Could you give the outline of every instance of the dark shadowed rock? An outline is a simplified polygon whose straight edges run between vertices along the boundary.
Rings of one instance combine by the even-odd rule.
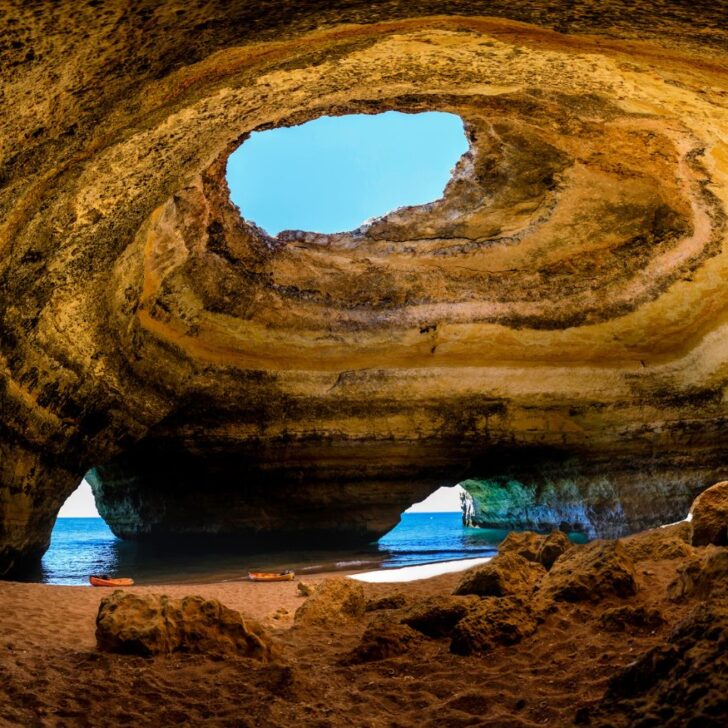
[[[574,545],[563,531],[555,530],[543,539],[536,555],[536,561],[543,565],[548,571],[558,558],[565,552],[574,547]]]
[[[546,572],[542,565],[526,559],[515,553],[505,553],[494,557],[490,562],[466,571],[453,593],[457,595],[500,596],[517,595],[528,595],[535,589]]]
[[[723,546],[728,546],[728,481],[723,481],[707,489],[698,496],[693,503],[690,513],[692,518],[693,536],[692,543],[696,546],[703,546],[711,544]]]
[[[265,661],[271,657],[271,642],[262,627],[257,623],[226,607],[218,601],[197,596],[189,596],[178,599],[156,594],[139,595],[116,590],[112,595],[101,600],[96,622],[96,637],[98,648],[103,651],[146,656],[179,652],[231,655],[243,656]]]
[[[693,598],[705,599],[709,597],[728,596],[728,549],[720,548],[709,548],[706,553],[700,554],[678,568],[676,578],[668,585],[668,595],[671,600],[676,601]]]
[[[385,610],[390,610],[403,608],[406,604],[406,597],[402,594],[392,594],[368,600],[366,604],[366,611],[369,612]]]
[[[628,597],[637,593],[636,577],[633,563],[619,541],[594,541],[582,547],[570,550],[557,560],[542,582],[542,595],[558,600],[569,601],[598,601],[608,596]]]
[[[634,630],[653,630],[661,626],[664,622],[662,615],[657,609],[641,606],[635,607],[628,605],[607,609],[600,617],[601,624],[604,629],[611,632],[621,632]]]
[[[467,615],[456,624],[452,632],[451,651],[456,654],[463,655],[486,652],[499,645],[513,645],[535,632],[538,624],[532,613],[520,600],[509,597],[503,598],[487,597],[482,599],[470,609]]]
[[[621,543],[628,556],[634,561],[672,559],[684,558],[692,555],[694,551],[691,545],[692,535],[692,524],[686,520],[682,522],[641,532],[625,538],[621,539]]]
[[[703,604],[678,625],[665,644],[653,648],[611,678],[606,694],[593,715],[591,725],[600,728],[631,728],[637,726],[661,728],[724,728],[728,723],[728,611],[724,603],[721,607]]]
[[[381,660],[401,655],[410,650],[421,638],[420,634],[407,625],[388,621],[377,621],[368,627],[364,633],[359,644],[342,660],[346,664],[356,664]]]
[[[365,612],[366,600],[362,586],[356,581],[342,577],[334,577],[322,581],[310,597],[296,610],[294,618],[296,624],[313,624],[321,626],[334,626],[343,622],[361,618]]]
[[[406,612],[401,621],[416,630],[430,637],[437,638],[450,635],[456,624],[468,614],[470,608],[479,602],[478,597],[470,596],[433,596],[412,605]]]

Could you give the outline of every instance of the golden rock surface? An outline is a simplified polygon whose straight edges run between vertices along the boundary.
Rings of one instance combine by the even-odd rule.
[[[154,2],[137,6],[8,3],[0,62],[4,113],[0,121],[0,574],[42,554],[59,507],[90,467],[99,508],[117,534],[131,538],[288,536],[325,543],[369,540],[391,529],[402,509],[440,486],[478,477],[491,488],[529,487],[538,516],[490,508],[476,486],[472,516],[480,524],[568,525],[603,535],[616,535],[683,516],[695,494],[725,474],[728,359],[726,208],[728,201],[728,40],[724,2],[681,9],[657,2],[610,2],[512,2],[471,2],[333,3]],[[226,158],[253,130],[302,123],[320,115],[445,110],[462,116],[470,144],[440,200],[391,213],[352,232],[331,235],[289,230],[271,239],[231,205],[224,177]]]

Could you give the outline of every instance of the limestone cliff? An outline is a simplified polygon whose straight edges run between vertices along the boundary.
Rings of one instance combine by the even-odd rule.
[[[0,574],[42,554],[59,505],[91,467],[100,509],[116,532],[127,537],[205,536],[315,538],[323,542],[373,538],[393,526],[403,508],[438,487],[473,477],[568,495],[596,527],[622,531],[680,517],[695,493],[725,476],[728,363],[726,208],[728,201],[728,39],[725,2],[505,2],[235,2],[39,3],[15,1],[2,4],[0,159]],[[464,118],[470,145],[440,201],[398,211],[348,234],[290,233],[270,239],[231,204],[224,181],[225,160],[252,130],[299,123],[324,115],[389,111],[447,110]]]

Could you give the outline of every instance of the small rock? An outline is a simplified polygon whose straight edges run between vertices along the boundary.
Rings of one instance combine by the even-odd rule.
[[[635,607],[626,605],[606,610],[601,616],[600,620],[603,628],[610,632],[624,632],[631,628],[642,630],[652,630],[661,626],[664,622],[662,615],[657,609],[641,606]]]
[[[324,626],[334,626],[343,622],[361,618],[365,612],[366,600],[362,586],[356,581],[342,577],[334,577],[323,580],[310,597],[296,610],[294,619],[296,624],[303,623]]]
[[[549,571],[553,565],[562,554],[574,547],[574,545],[565,533],[559,530],[555,530],[542,541],[536,556],[536,561],[543,565]]]
[[[679,559],[690,556],[694,553],[694,549],[691,545],[692,533],[692,526],[690,522],[684,521],[679,523],[638,533],[620,540],[628,556],[635,562],[646,560]]]
[[[433,596],[413,604],[405,614],[401,621],[416,630],[430,637],[436,638],[449,636],[457,623],[466,616],[470,608],[479,601],[477,597]]]
[[[575,546],[561,530],[555,530],[547,536],[530,531],[510,532],[506,538],[499,546],[499,555],[516,554],[532,562],[541,563],[546,569],[550,569],[554,562],[565,552]]]
[[[499,555],[510,553],[514,553],[530,561],[537,561],[538,552],[545,538],[543,535],[530,531],[511,531],[503,541],[499,544],[498,551]]]
[[[637,585],[634,565],[619,541],[607,541],[597,540],[577,549],[571,549],[557,560],[542,582],[541,593],[545,596],[558,600],[574,602],[590,600],[596,602],[607,596],[629,597],[637,593]]]
[[[313,595],[317,588],[317,585],[308,583],[307,582],[299,581],[297,585],[297,592],[298,596],[309,597]]]
[[[368,600],[366,606],[366,612],[372,612],[374,611],[400,609],[406,605],[406,599],[404,595],[400,594],[394,594]]]
[[[542,565],[528,560],[514,552],[506,552],[495,557],[489,562],[466,571],[461,580],[454,591],[454,595],[465,595],[472,594],[484,596],[528,595],[535,589],[546,572]]]
[[[691,598],[705,599],[709,597],[722,596],[728,596],[728,549],[712,547],[705,553],[697,556],[685,564],[681,565],[678,569],[676,578],[668,586],[668,596],[673,601],[680,601]]]
[[[710,487],[699,495],[693,502],[690,513],[693,532],[692,542],[694,546],[716,545],[721,546],[728,546],[728,481],[724,481]]]
[[[357,664],[382,660],[398,656],[407,652],[421,637],[417,632],[407,625],[394,622],[375,622],[366,629],[358,646],[343,660],[344,664]]]
[[[495,597],[485,597],[473,606],[465,617],[458,621],[453,630],[450,649],[454,654],[465,655],[486,652],[499,645],[513,645],[535,632],[538,624],[530,611],[520,600],[510,597],[501,598]]]
[[[178,599],[156,594],[138,595],[119,590],[101,600],[96,622],[96,636],[98,648],[103,651],[146,656],[179,652],[240,655],[266,661],[271,657],[271,641],[259,624],[224,606],[219,601],[198,596],[188,596]]]

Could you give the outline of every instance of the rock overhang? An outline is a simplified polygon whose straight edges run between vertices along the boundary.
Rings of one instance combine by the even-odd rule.
[[[195,530],[183,516],[199,498],[185,468],[214,488],[212,474],[231,476],[212,501],[202,530],[218,528],[232,501],[241,500],[239,522],[258,523],[266,497],[276,501],[281,515],[268,521],[279,530],[292,523],[285,501],[311,505],[299,527],[319,522],[370,537],[395,521],[398,511],[429,490],[473,475],[558,479],[558,464],[569,458],[568,477],[601,494],[598,479],[610,469],[615,502],[627,501],[633,524],[649,525],[652,495],[665,491],[660,515],[686,504],[725,467],[726,300],[725,295],[726,110],[725,41],[717,30],[707,50],[665,34],[660,41],[564,34],[507,19],[437,16],[335,26],[196,52],[192,60],[141,79],[135,91],[96,110],[95,128],[61,133],[60,110],[84,117],[85,107],[48,107],[47,158],[31,167],[15,157],[3,198],[6,215],[2,261],[3,449],[2,485],[8,543],[43,545],[54,510],[88,467],[96,466],[113,527],[115,510],[166,532]],[[463,117],[471,144],[440,201],[395,212],[351,233],[325,236],[294,232],[273,240],[241,218],[229,201],[224,181],[225,158],[251,131],[332,114],[448,110]],[[162,515],[174,497],[186,504],[166,526]],[[20,74],[30,88],[44,88],[37,76]]]

